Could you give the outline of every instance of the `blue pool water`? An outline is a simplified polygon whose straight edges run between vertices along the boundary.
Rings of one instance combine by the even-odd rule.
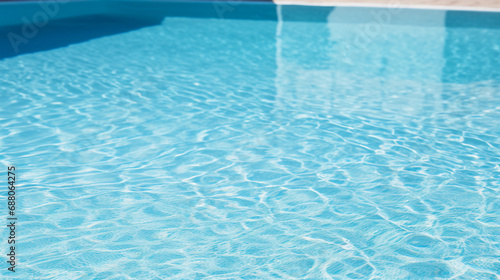
[[[388,16],[384,9],[322,8],[301,13],[294,7],[265,6],[274,16],[258,18],[233,16],[230,11],[220,17],[168,16],[156,25],[142,25],[116,30],[125,19],[102,16],[97,27],[88,28],[85,18],[60,20],[40,31],[39,43],[48,38],[56,41],[15,56],[6,53],[0,63],[2,105],[0,109],[0,160],[4,166],[15,165],[18,173],[18,270],[14,275],[2,264],[2,276],[19,279],[498,279],[500,275],[500,33],[499,14],[400,10]],[[63,25],[86,30],[83,36],[59,29]],[[7,254],[7,242],[1,241],[2,256]]]

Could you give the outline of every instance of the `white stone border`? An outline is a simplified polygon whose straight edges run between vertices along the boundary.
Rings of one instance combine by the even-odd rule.
[[[354,3],[356,2],[348,3],[341,3],[333,1],[329,2],[299,1],[289,1],[273,0],[274,4],[279,5],[290,5],[313,6],[350,7],[380,8],[386,8],[387,4],[377,3]],[[408,4],[404,4],[400,3],[400,8],[405,9],[439,10],[449,10],[472,11],[495,12],[500,12],[500,8],[479,7],[461,6],[428,5]]]

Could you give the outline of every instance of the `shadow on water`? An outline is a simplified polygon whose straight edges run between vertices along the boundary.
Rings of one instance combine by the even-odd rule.
[[[22,18],[30,19],[37,13],[44,12],[43,8],[36,6],[24,6],[12,3],[4,7],[0,4],[0,59],[62,47],[90,40],[96,38],[127,32],[149,26],[161,24],[165,17],[192,17],[234,19],[277,20],[276,7],[272,2],[260,0],[251,4],[247,3],[226,1],[208,2],[162,2],[158,1],[116,2],[107,3],[94,12],[86,12],[86,16],[70,17],[63,19],[50,18],[43,26],[36,28],[32,19],[21,22]],[[93,7],[77,6],[71,2],[57,8],[60,14],[65,13],[78,14],[78,9],[93,9]],[[14,18],[17,24],[5,24],[5,18]],[[15,11],[15,15],[9,14],[8,9]],[[26,21],[31,28],[27,26]]]
[[[97,38],[125,32],[161,23],[158,19],[147,20],[128,17],[116,16],[93,15],[62,20],[51,20],[42,28],[28,30],[26,26],[16,26],[0,27],[0,55],[0,59],[11,57],[18,55],[48,50],[62,47],[86,41]],[[35,34],[32,38],[28,39],[23,36],[23,30],[25,34]]]

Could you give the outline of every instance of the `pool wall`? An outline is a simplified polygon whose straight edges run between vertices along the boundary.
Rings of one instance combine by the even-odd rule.
[[[140,17],[153,21],[160,21],[166,17],[198,17],[213,18],[278,20],[278,6],[270,2],[236,1],[155,1],[113,0],[109,1],[103,0],[64,1],[42,1],[0,2],[0,26],[10,26],[32,24],[38,27],[44,25],[48,21],[93,15],[108,15]],[[451,20],[447,22],[447,26],[454,25],[468,27],[491,27],[496,28],[500,27],[500,17],[498,12],[474,11],[448,11],[428,9],[408,9],[397,6],[389,6],[385,7],[336,7],[348,11],[384,11],[399,10],[391,16],[391,24],[429,24],[427,18],[431,17],[431,23],[433,15],[445,13]],[[315,21],[328,22],[327,17],[335,7],[329,6],[318,6],[284,5],[282,9],[284,16],[282,20]],[[353,13],[349,18],[345,18],[346,22],[367,22],[366,13]]]
[[[429,27],[442,29],[446,27],[500,29],[500,17],[498,12],[457,11],[410,9],[395,7],[378,8],[358,7],[335,7],[290,5],[278,6],[270,2],[214,1],[176,1],[90,0],[86,1],[0,2],[0,59],[11,57],[21,54],[47,50],[81,42],[96,38],[129,31],[149,26],[161,24],[166,17],[184,17],[280,21],[284,22],[307,21],[326,22],[334,25],[341,24],[360,25],[343,36],[353,36],[351,47],[360,47],[358,41],[366,41],[360,45],[370,46],[383,42],[385,34],[391,30],[390,26],[411,25],[417,28]],[[484,47],[494,52],[495,43],[483,37]],[[478,56],[476,61],[481,64],[490,63],[487,58]],[[466,40],[463,38],[455,38],[450,34],[442,34],[448,40]],[[71,24],[59,22],[63,19],[75,19]],[[482,75],[487,78],[493,73],[480,73],[468,77]],[[340,33],[332,27],[331,36],[336,36]],[[460,61],[456,61],[450,66],[453,70],[456,65],[461,65]],[[458,51],[445,48],[442,50],[453,52]],[[454,79],[444,79],[452,83]]]
[[[96,1],[90,0],[88,1],[44,1],[34,2],[30,1],[14,2],[4,2],[0,3],[0,26],[6,26],[23,25],[27,23],[35,25],[36,28],[48,23],[48,21],[74,17],[102,14],[108,11],[109,3],[104,1]]]

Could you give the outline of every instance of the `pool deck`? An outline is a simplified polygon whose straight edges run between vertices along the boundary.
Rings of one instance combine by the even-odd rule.
[[[334,6],[349,6],[384,7],[397,6],[409,8],[437,9],[456,10],[473,10],[496,11],[500,11],[500,0],[272,0],[277,4],[296,4],[311,5]]]

